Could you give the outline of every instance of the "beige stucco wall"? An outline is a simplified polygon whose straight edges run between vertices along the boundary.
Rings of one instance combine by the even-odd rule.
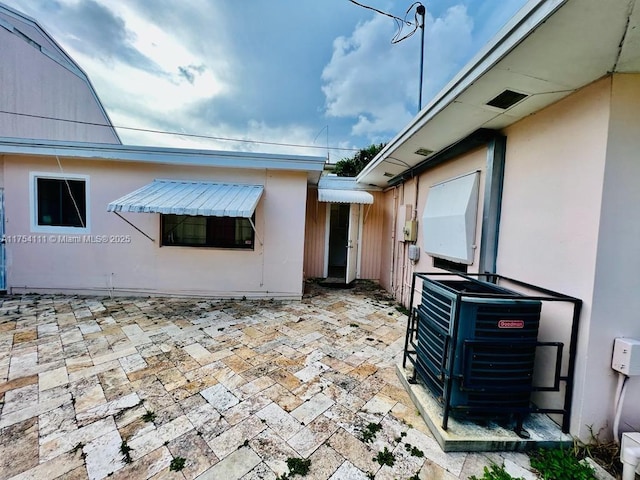
[[[60,159],[66,174],[89,175],[91,235],[130,235],[131,243],[85,244],[53,244],[44,233],[45,243],[7,243],[8,291],[65,291],[95,293],[126,293],[299,298],[302,291],[302,269],[307,175],[303,172],[293,172],[185,167]],[[122,215],[157,241],[153,243],[115,215],[106,211],[107,203],[150,182],[156,178],[183,179],[265,185],[265,190],[256,211],[256,231],[265,243],[261,247],[257,239],[254,251],[184,247],[159,247],[159,214],[129,213]],[[5,156],[5,188],[6,230],[8,236],[30,234],[29,172],[60,172],[56,159],[47,157],[36,158]]]
[[[424,251],[423,233],[421,221],[427,199],[430,186],[466,174],[476,171],[480,171],[479,192],[483,192],[485,180],[484,175],[487,159],[487,151],[485,147],[481,147],[465,154],[452,161],[441,164],[423,173],[414,179],[386,192],[388,205],[396,205],[395,225],[387,218],[387,228],[395,228],[395,234],[391,231],[385,232],[384,238],[385,244],[382,251],[391,251],[390,257],[385,257],[382,269],[381,278],[386,279],[388,276],[391,280],[382,284],[395,296],[397,300],[405,305],[409,304],[413,272],[429,272],[442,271],[433,267],[433,258]],[[421,246],[420,259],[413,264],[408,258],[408,243],[403,242],[403,229],[405,220],[410,220],[417,204],[418,233],[417,244]],[[476,246],[473,264],[468,267],[468,272],[478,272],[478,265],[482,212],[482,193],[480,193],[476,225]]]
[[[498,273],[577,297],[584,302],[580,326],[571,432],[588,440],[589,425],[597,432],[606,424],[611,410],[613,394],[612,375],[605,358],[610,352],[611,339],[597,336],[599,328],[591,318],[602,196],[602,186],[607,148],[611,79],[604,79],[529,117],[506,129],[507,147],[497,266]],[[570,319],[565,316],[563,320],[547,321],[541,326],[541,334],[550,339],[567,340],[565,327]]]
[[[577,297],[583,301],[578,343],[571,424],[571,433],[589,441],[592,430],[604,439],[611,438],[616,375],[610,368],[613,341],[616,336],[640,338],[640,304],[638,272],[640,268],[640,218],[636,213],[640,208],[640,163],[638,159],[640,142],[640,75],[614,75],[600,80],[504,130],[507,140],[506,160],[497,263],[497,273]],[[385,219],[383,252],[392,252],[388,257],[383,255],[381,283],[406,305],[412,271],[433,271],[432,258],[422,251],[416,266],[406,261],[406,248],[398,240],[407,205],[414,205],[416,181],[412,180],[385,193],[385,206],[395,211],[396,221]],[[421,218],[430,185],[477,169],[481,171],[477,237],[479,247],[487,149],[481,148],[422,173],[418,180],[417,219]],[[570,309],[556,304],[544,304],[541,339],[564,341],[567,353]],[[622,430],[640,430],[640,411],[633,400],[627,400],[622,416]],[[545,406],[562,406],[563,392],[544,396]],[[640,383],[631,378],[627,398],[636,399],[640,394]],[[470,271],[477,271],[479,248]],[[423,246],[422,231],[419,227],[417,244]]]
[[[608,414],[611,410],[614,382],[610,368],[613,341],[614,337],[628,337],[640,339],[640,216],[640,86],[640,75],[636,74],[614,75],[611,93],[611,107],[603,191],[601,205],[601,221],[599,225],[593,301],[586,360],[587,378],[580,403],[585,423],[594,415],[601,416],[603,406]],[[640,408],[637,401],[640,396],[640,377],[632,377],[629,381],[621,421],[621,430],[640,431]]]

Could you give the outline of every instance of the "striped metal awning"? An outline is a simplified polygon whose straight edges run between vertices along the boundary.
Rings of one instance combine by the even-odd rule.
[[[255,211],[264,189],[263,185],[249,185],[169,180],[154,180],[153,182],[138,189],[108,204],[107,211],[113,212],[159,213],[164,214],[212,216],[223,217],[238,217],[251,218]]]
[[[374,197],[368,192],[361,190],[350,190],[334,189],[318,188],[318,201],[329,203],[343,203],[366,204],[374,204]]]

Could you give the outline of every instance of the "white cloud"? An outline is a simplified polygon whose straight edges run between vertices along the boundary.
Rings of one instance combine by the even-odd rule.
[[[417,111],[420,43],[420,32],[398,44],[391,44],[390,40],[394,34],[394,23],[384,16],[377,16],[369,21],[359,24],[350,37],[339,37],[334,42],[333,56],[321,75],[324,82],[322,89],[326,98],[326,115],[336,117],[352,117],[357,120],[352,129],[352,134],[363,135],[373,138],[383,132],[397,132]],[[446,10],[442,17],[434,18],[427,13],[425,21],[425,55],[423,96],[423,105],[459,70],[462,62],[468,58],[472,42],[473,22],[464,6],[456,5]]]

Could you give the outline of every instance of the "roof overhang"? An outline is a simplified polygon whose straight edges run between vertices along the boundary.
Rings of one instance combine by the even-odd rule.
[[[383,187],[391,186],[390,179],[396,179],[408,170],[436,155],[480,129],[498,131],[537,111],[567,96],[588,84],[613,72],[622,73],[640,72],[640,3],[635,0],[617,0],[613,2],[598,0],[533,0],[528,2],[483,50],[391,141],[357,177],[358,183]],[[506,90],[527,94],[525,98],[505,109],[490,106],[486,103]]]
[[[114,212],[152,213],[199,216],[234,217],[252,218],[264,189],[263,185],[249,185],[183,181],[179,180],[154,180],[154,181],[108,204],[107,211]]]
[[[209,150],[186,149],[108,144],[8,138],[0,138],[0,154],[10,154],[36,156],[46,156],[73,159],[102,160],[124,162],[188,166],[217,167],[244,169],[302,171],[307,172],[309,182],[316,183],[320,177],[325,161],[324,157],[281,154]]]

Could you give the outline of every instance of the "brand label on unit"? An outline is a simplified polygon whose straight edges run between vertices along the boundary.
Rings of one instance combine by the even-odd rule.
[[[525,324],[524,320],[500,320],[498,323],[498,328],[503,329],[520,329],[524,328]]]

